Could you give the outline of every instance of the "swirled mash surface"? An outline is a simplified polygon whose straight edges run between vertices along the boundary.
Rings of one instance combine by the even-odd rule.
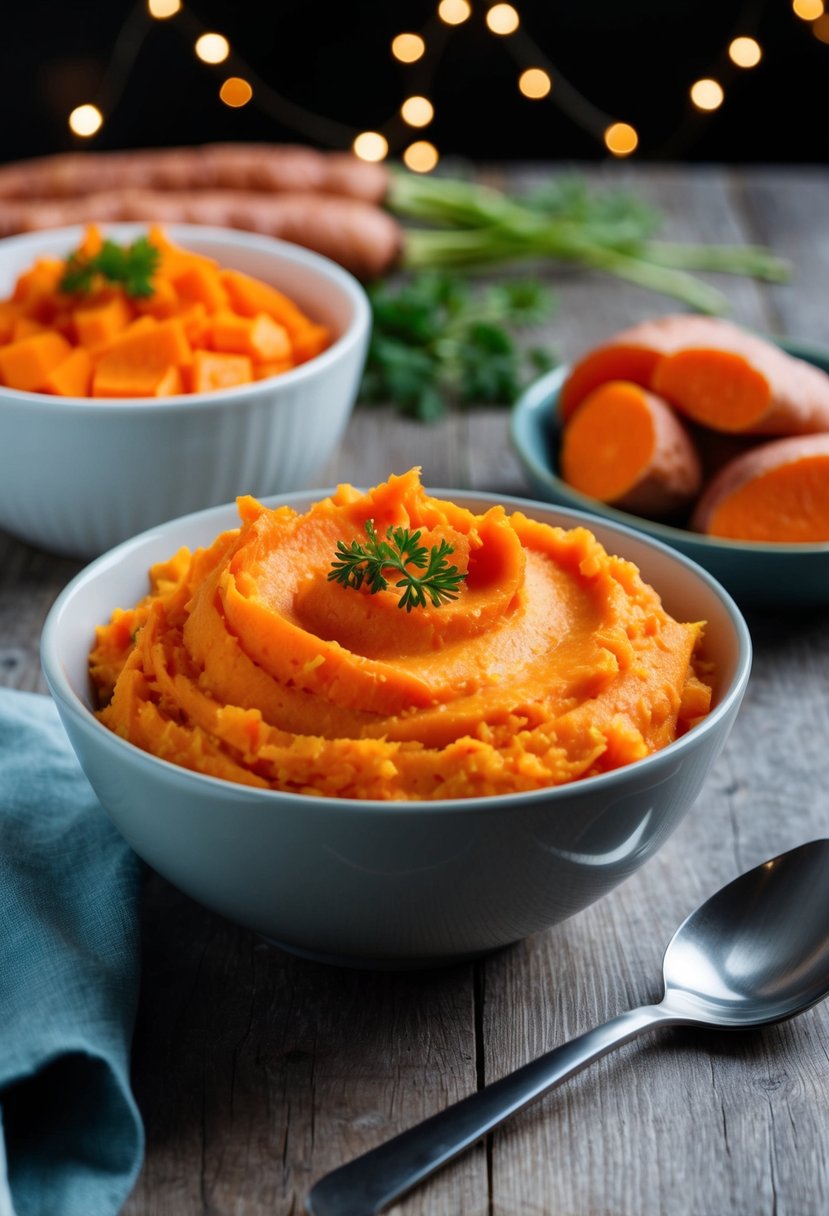
[[[704,623],[675,621],[632,563],[608,553],[586,527],[563,530],[495,506],[480,515],[427,494],[415,468],[365,493],[345,484],[301,514],[286,506],[270,510],[249,496],[238,500],[240,526],[217,537],[208,548],[181,551],[151,569],[149,595],[98,628],[89,664],[103,723],[133,744],[177,765],[250,786],[324,796],[389,800],[424,800],[495,795],[565,784],[631,763],[669,744],[708,712],[711,698],[708,670],[699,655]],[[445,539],[453,548],[452,562],[466,575],[455,601],[402,612],[394,583],[376,594],[328,580],[338,541],[364,540],[367,519],[382,537],[389,526],[419,530],[427,547]]]

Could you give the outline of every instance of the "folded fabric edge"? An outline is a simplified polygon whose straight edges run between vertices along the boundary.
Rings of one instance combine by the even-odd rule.
[[[112,1061],[81,1043],[70,1044],[32,1069],[8,1080],[0,1092],[0,1216],[36,1216],[60,1212],[62,1216],[116,1216],[136,1184],[143,1161],[144,1147],[143,1124],[126,1076]]]

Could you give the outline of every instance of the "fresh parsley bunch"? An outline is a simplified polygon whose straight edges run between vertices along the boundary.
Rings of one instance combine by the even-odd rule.
[[[373,328],[360,395],[361,401],[394,403],[401,411],[426,422],[442,417],[451,402],[511,404],[526,383],[525,369],[532,375],[548,369],[556,362],[548,350],[536,348],[523,350],[514,337],[515,330],[541,322],[552,309],[551,298],[538,282],[509,280],[476,293],[472,283],[454,273],[420,271],[395,285],[384,281],[369,288],[373,317]]]

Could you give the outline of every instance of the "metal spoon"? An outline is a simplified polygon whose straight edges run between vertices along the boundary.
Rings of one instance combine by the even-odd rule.
[[[829,990],[829,839],[819,839],[802,845],[761,864],[721,889],[687,918],[670,941],[663,959],[664,995],[660,1003],[631,1010],[553,1050],[321,1178],[312,1189],[305,1204],[308,1216],[373,1216],[517,1112],[596,1059],[654,1026],[688,1025],[736,1029],[762,1026],[795,1016],[824,998]]]

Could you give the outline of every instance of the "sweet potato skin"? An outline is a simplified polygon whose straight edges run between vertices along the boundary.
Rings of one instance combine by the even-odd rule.
[[[711,481],[698,501],[691,519],[691,528],[702,533],[736,539],[777,542],[829,541],[829,433],[777,439],[762,443],[727,463]],[[793,475],[775,492],[768,481],[765,501],[752,501],[750,514],[739,536],[735,535],[734,521],[717,517],[720,509],[749,487],[758,487],[762,480],[787,469]],[[798,466],[805,468],[810,466],[799,487],[796,482]]]
[[[192,223],[234,228],[287,240],[325,255],[366,281],[389,271],[395,265],[402,248],[402,230],[392,215],[361,199],[301,192],[277,194],[238,190],[149,190],[132,188],[96,192],[85,196],[27,202],[19,199],[0,200],[0,236],[73,224],[139,221],[163,224]]]
[[[387,169],[381,164],[366,162],[349,153],[319,151],[299,146],[262,143],[212,144],[193,147],[115,151],[84,151],[42,157],[0,166],[0,199],[65,199],[97,192],[134,188],[157,190],[228,190],[275,192],[312,192],[350,197],[380,205],[384,201],[389,182]]]

